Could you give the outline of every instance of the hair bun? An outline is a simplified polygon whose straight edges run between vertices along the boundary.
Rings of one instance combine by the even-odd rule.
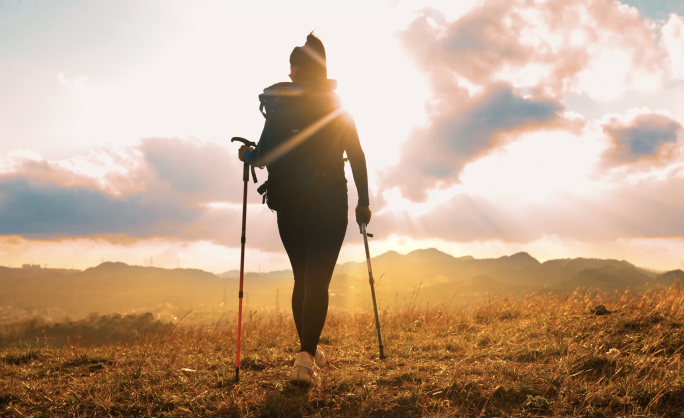
[[[290,66],[301,68],[297,74],[305,75],[308,77],[327,79],[326,53],[322,41],[311,32],[307,37],[304,47],[295,47],[290,56]]]
[[[312,32],[307,35],[305,46],[309,47],[314,51],[324,60],[326,59],[325,49],[321,40],[317,37]]]

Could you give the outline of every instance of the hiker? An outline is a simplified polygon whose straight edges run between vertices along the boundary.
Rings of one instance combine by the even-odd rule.
[[[312,386],[318,381],[317,370],[327,362],[318,342],[326,319],[329,299],[328,288],[346,232],[348,220],[347,183],[344,172],[345,151],[351,167],[358,194],[356,220],[358,224],[370,222],[367,172],[365,158],[353,119],[343,109],[335,92],[337,81],[327,79],[326,55],[322,41],[310,33],[303,47],[295,47],[290,56],[290,82],[276,84],[265,89],[260,98],[262,112],[267,119],[257,147],[242,146],[239,150],[239,160],[268,170],[268,181],[258,189],[268,206],[277,213],[277,220],[280,237],[291,263],[294,276],[292,311],[301,346],[288,380],[295,386]]]

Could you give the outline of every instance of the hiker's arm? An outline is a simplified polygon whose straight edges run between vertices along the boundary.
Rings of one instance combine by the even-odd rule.
[[[255,167],[263,168],[264,166],[263,164],[259,164],[259,154],[260,146],[265,140],[267,129],[268,120],[266,121],[260,139],[255,148],[250,150],[245,153],[244,157],[244,161]],[[263,145],[261,148],[264,149]]]
[[[344,147],[352,169],[352,173],[359,197],[358,206],[369,207],[368,179],[365,155],[361,147],[356,127],[352,117],[348,114],[344,114],[341,118],[344,140]]]

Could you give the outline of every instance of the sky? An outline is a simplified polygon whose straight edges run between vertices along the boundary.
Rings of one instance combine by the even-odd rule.
[[[270,85],[287,80],[289,54],[314,29],[326,46],[329,77],[338,80],[337,92],[356,122],[368,165],[372,219],[371,254],[433,247],[456,256],[495,257],[526,251],[540,260],[581,257],[625,259],[644,268],[669,270],[681,267],[684,249],[684,1],[543,0],[391,1],[164,1],[3,0],[0,7],[0,265],[40,264],[55,267],[85,269],[106,260],[163,267],[198,268],[218,273],[239,268],[242,181],[233,135],[258,140],[264,121],[258,109],[258,94]],[[246,266],[251,272],[290,268],[278,236],[275,218],[250,183]],[[352,212],[358,198],[349,168],[350,223],[339,261],[361,261],[365,255]]]

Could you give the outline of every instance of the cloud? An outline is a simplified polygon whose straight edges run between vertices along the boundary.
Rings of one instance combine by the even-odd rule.
[[[137,236],[173,234],[174,224],[185,225],[197,217],[197,213],[186,207],[179,205],[167,205],[157,202],[146,202],[144,196],[134,195],[118,198],[96,189],[82,186],[74,187],[64,187],[54,183],[43,181],[32,181],[22,174],[3,178],[0,183],[0,235],[19,235],[36,238],[47,238],[71,236],[86,236],[109,233],[123,233]]]
[[[663,46],[667,51],[670,62],[670,71],[672,79],[684,79],[684,18],[675,14],[671,14],[669,19],[662,29],[662,36],[661,41]]]
[[[234,148],[219,143],[177,138],[145,138],[136,146],[113,149],[106,147],[61,160],[47,160],[34,153],[22,152],[14,154],[4,162],[5,170],[0,176],[0,235],[17,235],[33,239],[97,238],[114,242],[130,239],[138,241],[155,237],[193,241],[204,241],[229,247],[239,247],[243,189],[242,164],[237,158]],[[254,184],[249,180],[247,229],[250,248],[270,252],[282,251],[275,215],[263,204]],[[257,170],[261,181],[267,178],[266,170]],[[349,225],[349,233],[357,233],[353,220]]]
[[[242,188],[242,163],[238,161],[236,155],[227,147],[214,142],[205,142],[176,138],[145,138],[139,148],[145,163],[147,181],[154,182],[155,186],[165,193],[177,194],[200,202],[221,201],[241,202]],[[267,173],[263,172],[261,180],[265,180]]]
[[[531,130],[537,127],[549,126],[554,122],[560,122],[563,108],[558,101],[548,98],[523,97],[508,84],[496,83],[478,95],[471,97],[460,87],[453,85],[446,85],[435,94],[435,101],[430,113],[430,124],[424,127],[416,129],[409,138],[402,151],[400,164],[386,172],[382,178],[384,187],[399,187],[405,196],[414,200],[424,200],[427,196],[426,191],[440,184],[445,187],[458,181],[458,177],[465,164],[481,156],[497,144],[497,135],[519,129]],[[453,93],[460,95],[460,100],[452,100]]]
[[[397,235],[419,240],[438,239],[454,242],[481,242],[492,241],[525,243],[552,236],[567,242],[603,242],[620,239],[635,238],[684,237],[684,222],[681,215],[684,210],[684,163],[679,169],[666,176],[653,175],[643,179],[626,182],[600,182],[581,194],[561,189],[545,199],[528,199],[526,195],[516,199],[521,190],[511,190],[507,195],[496,197],[487,197],[475,192],[462,191],[443,203],[436,205],[424,213],[399,210],[384,213],[374,219],[374,232],[379,236]]]
[[[380,178],[381,193],[397,186],[406,198],[416,201],[425,201],[429,190],[447,188],[459,183],[463,168],[519,136],[510,134],[553,129],[564,129],[569,132],[578,132],[586,122],[581,116],[567,111],[562,98],[568,94],[585,94],[594,100],[614,100],[629,91],[653,91],[661,87],[667,75],[668,53],[658,42],[658,27],[651,20],[641,17],[637,9],[609,0],[580,0],[571,2],[552,0],[541,2],[485,0],[451,22],[434,8],[423,8],[406,28],[397,34],[405,50],[428,79],[432,94],[426,105],[427,122],[413,131],[402,145],[400,159],[396,166],[385,169]],[[663,141],[671,142],[673,125],[661,126],[654,120],[644,121],[630,131],[609,131],[622,146],[631,143],[630,154],[649,150],[648,141],[657,148]],[[675,19],[671,19],[669,24],[674,34]]]
[[[151,138],[142,140],[139,146],[115,150],[110,148],[91,150],[88,154],[51,162],[33,153],[15,153],[5,163],[5,172],[0,174],[0,235],[19,235],[32,238],[49,239],[123,234],[139,238],[157,236],[176,237],[186,239],[202,239],[233,245],[240,245],[234,236],[239,234],[242,193],[242,165],[226,146],[215,143],[175,138]],[[250,204],[262,211],[260,198],[251,185]],[[270,237],[264,242],[271,242],[275,233],[259,227],[257,222],[252,231]],[[211,202],[225,202],[229,208],[220,210],[209,207]]]
[[[615,164],[636,162],[637,160],[649,157],[655,157],[658,152],[663,149],[666,144],[674,144],[682,130],[682,125],[677,121],[666,115],[657,113],[647,113],[632,114],[628,120],[622,120],[618,117],[611,115],[604,117],[605,122],[603,126],[604,130],[611,139],[611,146],[604,155],[609,162]]]
[[[496,148],[470,161],[460,173],[461,183],[444,188],[428,190],[426,201],[419,203],[411,202],[406,194],[398,192],[399,186],[382,192],[386,206],[374,220],[374,231],[380,236],[392,235],[425,242],[432,240],[459,243],[497,242],[522,245],[550,237],[569,243],[597,243],[617,240],[684,236],[684,224],[680,215],[684,210],[684,142],[676,140],[683,130],[681,124],[666,111],[655,112],[648,109],[635,109],[624,114],[610,114],[605,118],[584,123],[580,129],[568,129],[563,123],[531,131],[527,129],[500,135]],[[418,176],[414,170],[405,177]]]
[[[221,201],[242,202],[242,164],[230,148],[215,142],[204,142],[194,139],[170,138],[143,138],[138,146],[116,147],[108,146],[89,150],[86,154],[76,155],[61,160],[46,160],[38,154],[25,150],[12,153],[0,163],[0,175],[21,174],[32,180],[54,183],[66,187],[89,187],[98,189],[115,196],[135,194],[170,196],[183,202],[195,202],[189,204],[202,205],[211,201]]]
[[[558,95],[566,92],[587,93],[593,98],[608,99],[620,96],[626,89],[651,90],[660,86],[666,54],[656,46],[657,28],[652,22],[641,17],[636,9],[610,0],[582,0],[569,2],[560,0],[533,2],[509,0],[485,0],[454,21],[448,21],[439,10],[424,8],[406,29],[399,33],[399,39],[419,67],[433,78],[444,72],[478,86],[485,86],[498,81],[510,82],[516,87],[541,87],[548,94]]]
[[[74,88],[79,91],[85,91],[89,89],[87,77],[79,77],[70,79],[64,76],[65,75],[61,72],[57,74],[57,79],[59,84],[68,89]]]

